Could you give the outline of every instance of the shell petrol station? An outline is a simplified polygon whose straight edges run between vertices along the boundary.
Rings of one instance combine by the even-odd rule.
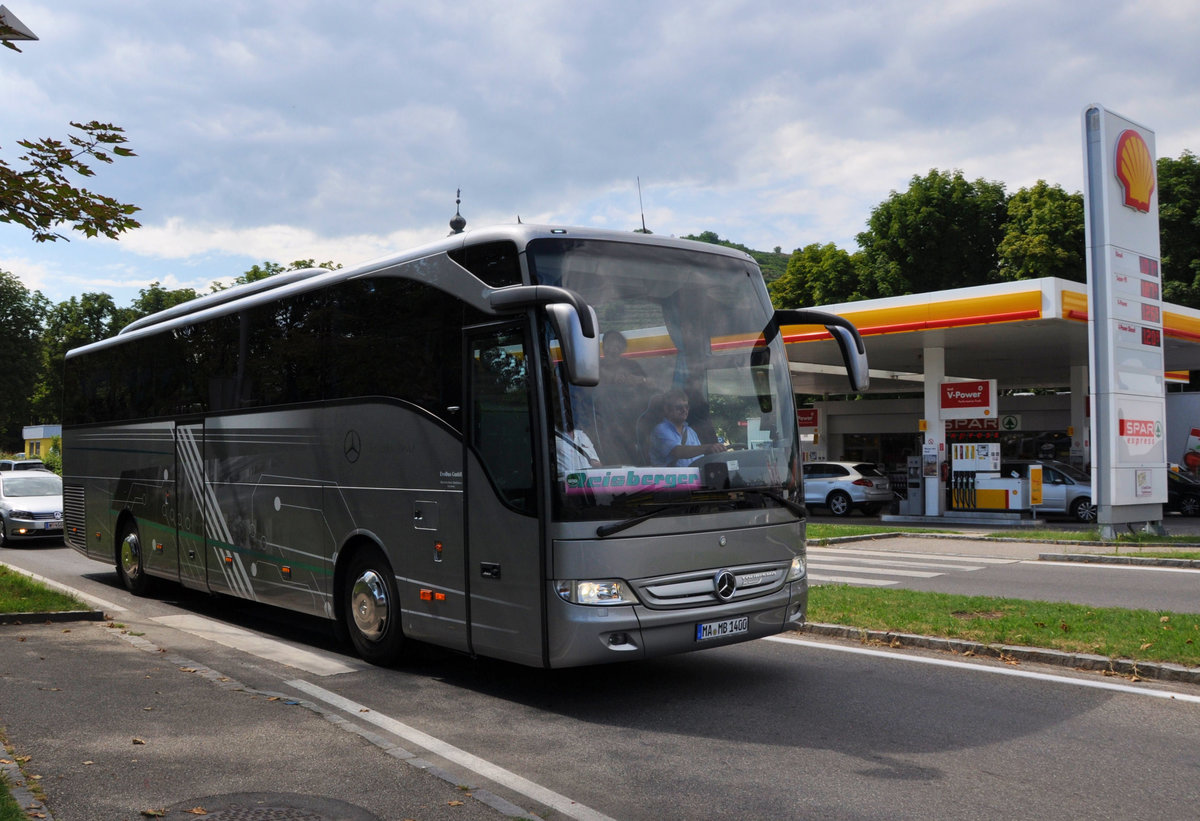
[[[858,400],[813,401],[799,411],[805,461],[830,460],[862,461],[880,464],[909,495],[899,504],[899,515],[920,517],[999,519],[1030,516],[1034,508],[1027,480],[999,476],[999,459],[1053,459],[1087,469],[1091,463],[1087,285],[1078,282],[1047,278],[820,307],[853,321],[862,335],[871,368],[869,393]],[[838,349],[823,329],[792,327],[783,329],[795,394],[810,396],[841,396],[848,388]],[[1162,305],[1163,391],[1186,387],[1191,369],[1200,370],[1200,311],[1166,303]],[[1200,418],[1189,417],[1200,394],[1167,392],[1167,451],[1179,462],[1192,427]],[[945,493],[946,486],[968,472],[977,478],[974,499]]]
[[[1200,311],[1163,302],[1154,132],[1097,104],[1082,111],[1087,284],[1054,278],[1022,281],[821,307],[854,322],[862,336],[871,370],[869,393],[848,401],[818,400],[798,411],[806,460],[850,460],[880,464],[907,493],[894,515],[919,519],[964,518],[1018,521],[1035,518],[1042,496],[1042,468],[1032,462],[1024,472],[1001,460],[1057,460],[1091,472],[1090,499],[1103,538],[1114,538],[1118,525],[1162,532],[1163,506],[1168,500],[1169,462],[1196,468],[1200,453],[1200,394],[1184,392],[1191,370],[1200,370]],[[832,397],[847,392],[837,349],[823,328],[784,327],[793,388],[798,395]]]

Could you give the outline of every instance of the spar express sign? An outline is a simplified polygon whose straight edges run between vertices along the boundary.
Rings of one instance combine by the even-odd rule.
[[[997,413],[996,406],[996,379],[955,382],[943,382],[940,387],[940,418],[944,420],[957,419],[995,418]]]

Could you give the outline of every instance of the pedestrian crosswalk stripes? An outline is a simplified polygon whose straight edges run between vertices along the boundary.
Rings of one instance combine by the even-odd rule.
[[[939,554],[913,553],[845,548],[810,547],[808,551],[809,582],[813,584],[843,584],[880,587],[899,584],[904,580],[934,578],[949,573],[972,572],[996,565],[1013,563],[1018,560],[989,557],[965,556],[951,556]]]

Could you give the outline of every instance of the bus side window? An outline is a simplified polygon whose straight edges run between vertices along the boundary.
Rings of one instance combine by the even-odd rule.
[[[510,326],[481,337],[473,338],[470,343],[471,389],[471,411],[470,442],[507,505],[531,514],[535,509],[535,500],[529,378],[523,332]]]

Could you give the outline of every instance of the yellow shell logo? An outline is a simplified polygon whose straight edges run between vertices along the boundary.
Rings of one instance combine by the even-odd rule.
[[[1150,151],[1144,139],[1137,131],[1126,129],[1118,138],[1116,149],[1116,175],[1122,184],[1125,192],[1124,205],[1145,213],[1150,210],[1151,199],[1155,186],[1155,167]]]

